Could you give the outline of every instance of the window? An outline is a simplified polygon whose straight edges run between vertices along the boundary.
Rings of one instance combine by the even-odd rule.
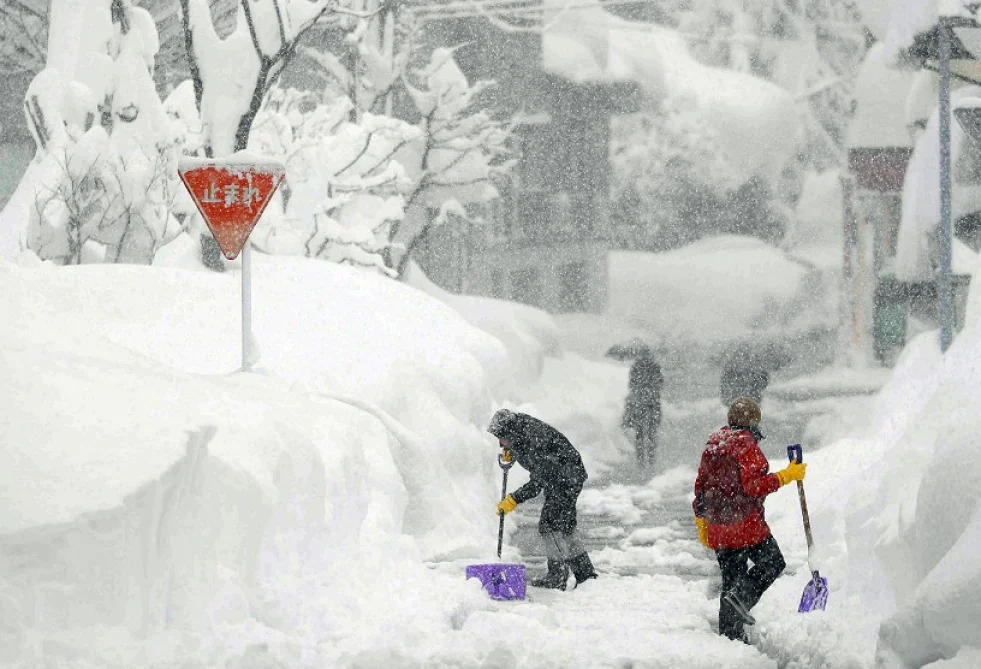
[[[541,275],[537,269],[529,268],[513,271],[511,275],[512,297],[517,301],[536,307],[541,306],[543,293]]]
[[[491,283],[491,295],[496,298],[503,299],[509,299],[510,297],[505,281],[505,276],[500,270],[492,270],[490,275]]]
[[[586,264],[582,262],[565,264],[559,268],[559,309],[564,312],[583,312],[587,310],[589,303],[588,276]]]

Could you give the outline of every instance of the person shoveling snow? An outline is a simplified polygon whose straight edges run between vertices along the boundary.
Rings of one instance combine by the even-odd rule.
[[[793,461],[784,469],[775,473],[769,473],[769,464],[757,442],[764,438],[759,429],[761,414],[759,406],[751,397],[737,397],[729,407],[727,426],[712,434],[702,455],[696,479],[693,508],[701,542],[716,553],[722,576],[718,633],[729,638],[745,641],[744,626],[756,624],[750,611],[786,567],[784,558],[765,520],[764,498],[789,482],[804,480],[807,465]]]
[[[538,528],[545,545],[548,567],[548,573],[542,578],[532,580],[530,584],[535,587],[565,589],[570,567],[577,584],[598,577],[577,532],[576,503],[587,476],[580,454],[563,434],[545,422],[528,415],[501,409],[494,414],[487,431],[498,438],[503,451],[502,458],[506,461],[514,460],[529,472],[531,480],[498,503],[497,513],[510,513],[521,503],[531,499],[544,491],[544,500]]]

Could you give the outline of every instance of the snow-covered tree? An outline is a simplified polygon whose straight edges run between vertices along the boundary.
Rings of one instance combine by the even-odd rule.
[[[86,44],[76,55],[62,58],[61,69],[50,67],[37,74],[24,101],[30,128],[38,148],[38,160],[44,163],[28,228],[28,246],[42,258],[64,264],[92,261],[149,263],[158,249],[181,231],[169,212],[175,193],[176,158],[169,124],[152,81],[152,67],[158,44],[155,24],[148,13],[127,0],[102,0],[87,7]],[[77,67],[70,79],[67,64],[77,57]],[[60,39],[54,30],[50,39]]]
[[[451,49],[436,49],[419,68],[409,68],[415,43],[409,22],[396,24],[391,16],[350,16],[338,53],[304,48],[304,56],[323,71],[324,88],[314,93],[272,89],[254,123],[250,148],[286,161],[289,186],[284,192],[281,220],[270,222],[254,238],[257,245],[269,252],[296,253],[375,268],[399,276],[406,266],[412,249],[431,227],[452,219],[445,211],[465,214],[466,208],[497,196],[492,180],[508,166],[504,159],[507,130],[478,105],[478,98],[489,82],[470,83],[458,67]],[[412,104],[404,121],[394,117],[390,93],[397,88],[404,90]],[[374,20],[381,28],[368,29]],[[430,211],[445,213],[430,217]]]
[[[283,69],[293,58],[301,38],[317,21],[338,9],[337,0],[244,0],[239,3],[236,29],[222,40],[215,30],[207,0],[179,0],[188,52],[188,60],[205,134],[205,148],[209,155],[222,156],[247,148],[252,123],[259,111],[264,97]]]
[[[415,247],[434,226],[452,219],[444,214],[451,209],[460,217],[471,206],[485,204],[499,195],[493,182],[511,168],[512,162],[507,159],[509,130],[478,104],[479,95],[493,82],[481,81],[471,84],[457,64],[451,49],[437,48],[432,53],[427,64],[406,77],[404,83],[421,118],[418,125],[422,133],[421,137],[408,145],[396,156],[413,180],[414,186],[407,198],[407,218],[393,230],[394,249],[405,249],[391,255],[390,263],[401,277]],[[430,210],[440,212],[434,217],[429,215]]]
[[[304,255],[341,263],[373,268],[387,274],[393,273],[385,264],[383,254],[390,244],[391,226],[404,215],[405,195],[413,187],[401,165],[393,159],[397,151],[419,136],[420,131],[410,124],[385,116],[363,113],[358,122],[350,121],[353,103],[345,96],[330,100],[322,94],[274,88],[254,121],[249,148],[285,162],[289,176],[289,189],[283,193],[281,216],[274,214],[255,236],[255,244],[266,252]]]

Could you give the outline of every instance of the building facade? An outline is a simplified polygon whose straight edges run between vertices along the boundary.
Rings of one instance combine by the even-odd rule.
[[[502,195],[481,213],[482,222],[436,228],[416,250],[413,256],[434,282],[450,290],[519,301],[552,312],[601,312],[606,305],[607,257],[610,234],[610,117],[638,110],[640,93],[634,84],[626,82],[574,83],[544,71],[541,34],[505,32],[483,19],[471,19],[439,22],[429,32],[436,45],[465,45],[457,51],[457,61],[470,80],[494,80],[497,85],[488,91],[487,103],[498,117],[514,119],[511,148],[516,162],[506,181],[498,187]]]

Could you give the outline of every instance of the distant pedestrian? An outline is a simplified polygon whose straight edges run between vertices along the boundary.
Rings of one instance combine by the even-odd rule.
[[[664,380],[660,366],[650,352],[643,352],[633,363],[629,371],[628,390],[621,426],[632,435],[638,460],[641,465],[652,466],[657,445],[657,435],[662,417],[661,394]]]
[[[720,597],[719,633],[731,639],[745,640],[743,626],[756,624],[750,611],[785,568],[784,558],[765,520],[764,498],[782,486],[805,477],[807,464],[791,462],[786,468],[775,473],[769,473],[769,464],[758,444],[764,438],[759,428],[761,416],[759,405],[750,397],[737,397],[729,407],[727,425],[712,434],[702,455],[695,483],[693,508],[701,544],[715,551],[722,575],[722,589]]]
[[[543,539],[548,561],[548,572],[544,577],[530,581],[532,586],[565,590],[570,566],[577,584],[598,577],[577,531],[577,500],[587,476],[580,454],[563,434],[548,424],[529,415],[502,409],[495,413],[488,428],[489,432],[498,438],[504,461],[515,461],[529,472],[531,480],[503,499],[497,507],[498,513],[509,513],[522,503],[544,493],[544,500],[539,523],[539,532]]]
[[[728,406],[738,397],[749,397],[758,403],[762,402],[763,395],[769,383],[769,372],[759,360],[747,359],[737,355],[726,358],[720,378],[720,398],[723,405]]]

